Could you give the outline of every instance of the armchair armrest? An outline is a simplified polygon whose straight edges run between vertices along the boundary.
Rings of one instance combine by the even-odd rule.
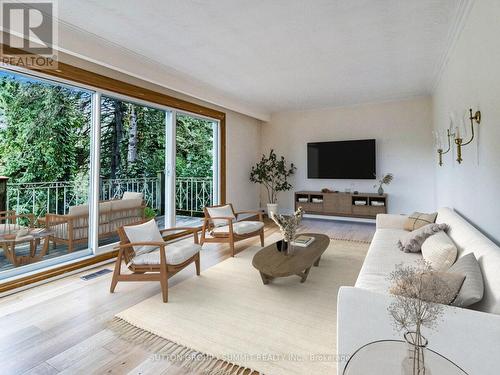
[[[184,233],[192,233],[194,238],[194,241],[197,245],[199,242],[198,237],[198,233],[201,229],[197,227],[170,227],[172,228],[168,228],[160,230],[160,232],[163,236],[163,233],[175,231],[181,231],[182,235]]]
[[[403,229],[406,221],[408,217],[407,215],[383,214],[378,214],[376,217],[376,229]]]
[[[238,218],[239,215],[244,214],[250,214],[254,216],[258,216],[259,220],[259,221],[263,221],[263,215],[261,211],[255,210],[249,210],[245,211],[241,211],[235,212],[235,216]]]
[[[212,226],[210,225],[213,220],[227,220],[229,229],[229,233],[232,234],[233,232],[233,223],[234,217],[210,217],[206,216],[204,219],[204,222],[202,230],[204,233],[206,229],[211,230],[213,227],[213,223]]]
[[[130,243],[122,244],[119,245],[119,248],[127,248],[135,246],[152,246],[163,247],[167,244],[165,242],[153,241],[142,241],[140,242],[134,242]]]

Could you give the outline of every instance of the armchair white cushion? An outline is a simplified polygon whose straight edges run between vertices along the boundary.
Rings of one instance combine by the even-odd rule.
[[[211,218],[212,217],[229,217],[235,219],[237,219],[236,218],[230,205],[224,205],[226,206],[216,207],[207,207],[207,210]],[[215,219],[211,222],[213,222],[214,226],[218,227],[219,226],[224,226],[228,225],[228,224],[227,220]]]
[[[154,219],[142,224],[127,227],[125,225],[124,230],[128,238],[131,243],[138,242],[164,242],[163,238]],[[145,245],[146,246],[133,246],[136,256],[155,250],[158,247]]]
[[[233,232],[238,235],[242,235],[258,231],[259,230],[264,227],[264,223],[259,221],[243,221],[239,222],[233,223]],[[229,233],[229,225],[224,225],[226,226],[216,227],[213,231],[214,234],[225,234]]]
[[[165,248],[166,254],[166,258],[167,264],[173,265],[180,264],[187,260],[196,254],[201,250],[201,246],[199,244],[179,242],[167,244]],[[160,248],[155,248],[154,250],[149,252],[140,254],[132,259],[131,264],[136,265],[156,265],[160,264]]]

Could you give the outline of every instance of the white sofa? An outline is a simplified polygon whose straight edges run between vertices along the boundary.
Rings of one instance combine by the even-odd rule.
[[[438,211],[436,223],[445,223],[450,226],[449,235],[457,246],[460,256],[473,252],[480,263],[485,287],[483,300],[468,309],[446,306],[444,316],[436,331],[423,331],[429,342],[429,347],[453,361],[469,374],[500,374],[497,358],[500,353],[500,248],[492,242],[452,209],[443,208]],[[348,360],[361,346],[378,340],[401,339],[403,334],[394,330],[387,308],[392,298],[388,292],[389,283],[388,276],[397,263],[410,264],[422,257],[420,253],[404,253],[398,249],[397,242],[405,232],[403,228],[407,216],[379,214],[376,223],[376,232],[354,287],[341,287],[338,297],[337,318],[338,322],[337,331],[338,374],[342,374]],[[377,363],[371,363],[370,374],[377,374]]]

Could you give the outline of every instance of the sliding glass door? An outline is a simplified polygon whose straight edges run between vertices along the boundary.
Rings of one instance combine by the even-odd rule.
[[[90,136],[92,132],[91,111],[93,91],[6,71],[0,71],[0,175],[5,176],[6,187],[0,210],[0,274],[6,276],[14,274],[17,268],[23,267],[26,272],[36,267],[37,262],[45,261],[49,265],[90,253],[88,243],[89,238]],[[28,233],[24,228],[37,227],[47,227],[46,233]]]
[[[0,177],[0,202],[0,279],[17,275],[37,269],[111,250],[117,239],[117,227],[154,218],[160,227],[201,225],[204,206],[219,203],[219,125],[218,121],[112,93],[53,80],[27,72],[0,70]]]
[[[218,122],[213,120],[182,113],[179,113],[176,118],[176,203],[177,225],[184,226],[201,225],[201,218],[203,214],[203,207],[218,203],[218,153]]]

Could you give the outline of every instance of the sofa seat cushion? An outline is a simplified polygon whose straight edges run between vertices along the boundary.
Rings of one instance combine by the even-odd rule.
[[[243,235],[254,232],[258,231],[264,227],[264,223],[259,221],[242,221],[233,223],[233,232],[238,235]],[[213,231],[213,235],[222,234],[229,234],[229,225],[220,227],[216,227]]]
[[[187,260],[196,254],[201,250],[201,246],[198,244],[182,242],[167,244],[165,248],[167,264],[174,265],[180,264]],[[158,248],[153,249],[155,250],[135,256],[131,261],[132,265],[160,265],[160,249]]]
[[[401,237],[408,232],[402,229],[378,229],[375,234],[356,282],[355,286],[357,287],[387,294],[389,290],[391,283],[388,277],[391,272],[394,271],[397,264],[410,264],[414,265],[416,261],[422,259],[421,253],[405,253],[399,250],[398,246],[398,242]]]

